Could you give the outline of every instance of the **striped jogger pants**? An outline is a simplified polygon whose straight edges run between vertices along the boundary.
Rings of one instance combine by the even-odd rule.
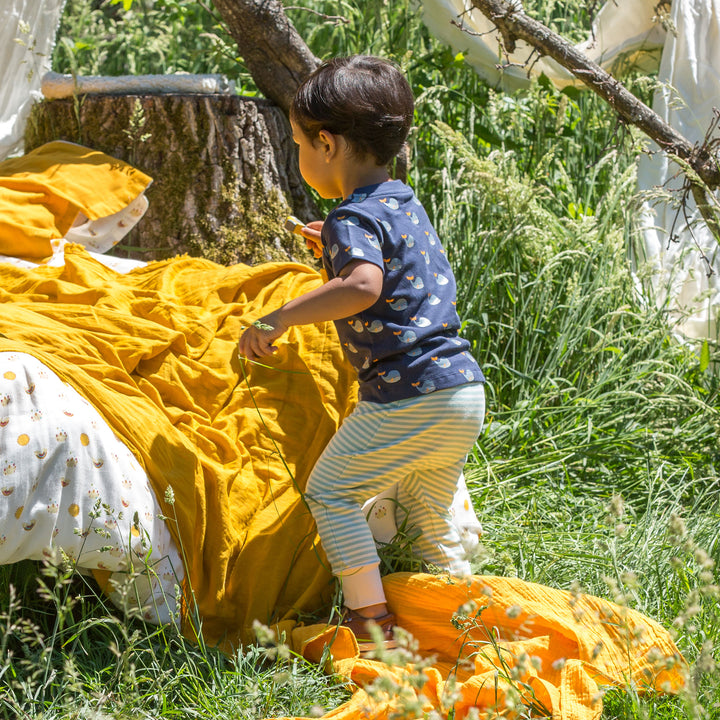
[[[468,454],[482,429],[485,407],[483,383],[470,383],[409,399],[385,403],[360,402],[345,420],[320,457],[309,478],[305,495],[317,525],[319,535],[334,575],[341,576],[351,570],[377,564],[379,560],[373,537],[362,509],[363,502],[398,484],[398,508],[407,518],[408,526],[421,532],[413,547],[415,555],[454,574],[464,575],[470,572],[457,528],[451,520],[449,509]]]

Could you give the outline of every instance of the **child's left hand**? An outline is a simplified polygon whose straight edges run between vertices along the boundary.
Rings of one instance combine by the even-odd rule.
[[[312,251],[315,257],[319,259],[322,255],[322,249],[321,232],[323,224],[323,221],[311,221],[304,226],[301,230],[301,233],[306,242],[306,246]]]
[[[253,360],[267,356],[276,352],[278,347],[272,343],[287,331],[287,327],[283,326],[276,314],[272,312],[246,328],[240,337],[238,344],[238,357]]]

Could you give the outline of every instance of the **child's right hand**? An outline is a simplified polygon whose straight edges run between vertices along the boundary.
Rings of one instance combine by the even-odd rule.
[[[301,228],[301,233],[306,242],[306,246],[313,252],[315,258],[320,258],[323,252],[321,237],[321,232],[323,225],[323,221],[311,221]]]

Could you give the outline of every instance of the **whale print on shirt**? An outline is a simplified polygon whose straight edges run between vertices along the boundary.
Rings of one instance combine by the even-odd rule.
[[[421,383],[414,383],[412,384],[420,393],[425,394],[435,391],[436,387],[435,383],[431,380],[428,380]]]
[[[428,293],[428,303],[433,306],[438,304],[441,303],[441,299],[435,295],[431,293]]]
[[[415,240],[412,234],[403,234],[402,233],[401,238],[404,242],[406,246],[406,247],[410,248],[414,247],[415,243]]]
[[[408,279],[414,289],[419,290],[424,288],[424,282],[422,278],[418,276],[406,276],[406,279]]]
[[[410,321],[418,327],[429,327],[432,323],[428,318],[420,316],[410,317]]]
[[[432,361],[437,365],[442,368],[446,368],[451,365],[450,361],[444,357],[431,357]]]
[[[446,285],[450,282],[449,281],[447,277],[439,273],[433,273],[435,277],[438,284],[439,285]]]
[[[377,333],[381,332],[384,328],[383,324],[380,320],[376,319],[369,323],[365,323],[368,332],[373,333]]]
[[[388,207],[393,210],[397,210],[399,208],[399,204],[396,198],[391,197],[389,198],[383,198],[378,201],[384,204]]]
[[[398,382],[401,378],[400,372],[394,369],[387,373],[383,372],[378,373],[379,377],[386,383],[390,384]]]
[[[381,246],[379,242],[375,236],[364,232],[364,236],[372,247],[378,250],[381,250]]]
[[[391,309],[400,312],[408,307],[408,301],[404,298],[400,298],[396,299],[390,298],[385,300]]]
[[[363,332],[364,328],[362,321],[358,319],[350,320],[349,319],[348,323],[353,330],[358,333]]]
[[[399,336],[399,340],[403,343],[408,344],[415,342],[417,338],[417,336],[415,332],[411,330],[407,330],[403,331],[397,331],[392,334]]]
[[[402,261],[398,258],[382,258],[387,265],[389,271],[396,271],[402,269]]]

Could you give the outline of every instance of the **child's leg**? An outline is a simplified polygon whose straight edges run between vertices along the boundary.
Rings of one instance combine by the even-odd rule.
[[[437,412],[448,418],[463,418],[444,438],[438,437],[437,446],[427,453],[426,461],[401,481],[398,490],[397,524],[406,523],[411,533],[413,529],[421,533],[412,545],[422,559],[457,575],[468,575],[471,569],[467,558],[468,552],[477,545],[477,534],[481,529],[471,505],[464,478],[463,469],[467,455],[481,431],[484,418],[484,389],[482,385],[464,386],[454,394],[433,393]],[[447,408],[443,409],[442,403],[447,403]]]
[[[383,404],[361,403],[344,422],[323,453],[309,479],[305,495],[316,522],[323,546],[336,576],[348,577],[362,568],[376,567],[379,561],[373,538],[362,510],[362,504],[369,498],[391,487],[415,472],[421,472],[426,468],[447,468],[451,458],[462,460],[479,435],[484,414],[483,389],[481,384],[469,384],[405,401]],[[446,492],[441,492],[441,503],[447,516],[461,468],[461,462]],[[449,542],[460,543],[456,529]],[[450,476],[446,473],[443,482]]]
[[[351,609],[373,608],[384,605],[386,601],[379,570],[379,564],[378,563],[342,572],[339,577],[343,594],[344,605]],[[377,613],[372,611],[371,615],[380,614],[386,610],[383,610]]]
[[[367,500],[363,506],[363,511],[377,545],[383,545],[391,542],[397,534],[398,530],[396,519],[396,511],[398,507],[398,485],[393,487]],[[482,533],[482,527],[474,510],[463,472],[458,478],[456,488],[450,508],[450,514],[460,534],[462,545],[467,553],[471,553],[479,545],[479,537]],[[400,513],[405,518],[405,513]]]
[[[319,534],[334,575],[341,580],[345,604],[352,609],[385,604],[385,599],[379,572],[379,560],[373,535],[366,519],[367,510],[362,507],[367,500],[395,487],[400,477],[400,471],[389,466],[386,473],[378,472],[372,465],[371,458],[381,453],[374,445],[374,439],[382,436],[382,428],[387,422],[388,408],[376,404],[360,403],[354,412],[347,417],[320,457],[308,481],[305,497],[316,522]]]
[[[462,576],[470,574],[471,570],[461,533],[450,512],[459,477],[462,472],[465,461],[464,457],[453,465],[445,467],[430,467],[427,472],[416,472],[411,474],[400,484],[398,496],[398,512],[404,516],[398,523],[405,522],[411,533],[419,533],[413,544],[414,553],[424,561],[437,566],[455,575]]]

